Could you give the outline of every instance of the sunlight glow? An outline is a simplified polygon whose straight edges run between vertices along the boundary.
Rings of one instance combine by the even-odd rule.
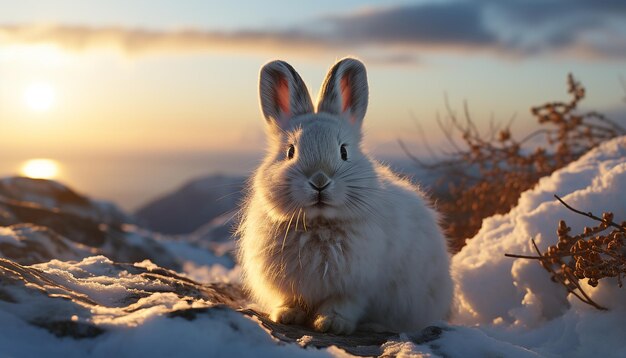
[[[22,166],[20,170],[20,174],[27,177],[31,178],[40,179],[53,179],[57,177],[59,173],[59,167],[58,162],[50,159],[32,159],[25,162]]]
[[[37,112],[42,112],[46,111],[50,109],[54,103],[56,97],[54,88],[50,84],[42,82],[34,83],[26,87],[23,93],[23,100],[25,105],[30,109]]]

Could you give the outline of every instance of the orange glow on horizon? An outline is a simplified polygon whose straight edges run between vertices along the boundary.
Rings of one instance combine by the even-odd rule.
[[[27,177],[37,179],[54,179],[58,177],[60,169],[58,164],[55,160],[47,159],[32,159],[23,163],[20,169],[20,174]]]

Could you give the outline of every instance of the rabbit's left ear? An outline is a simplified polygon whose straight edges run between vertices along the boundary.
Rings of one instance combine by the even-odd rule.
[[[366,70],[364,64],[357,60],[352,58],[345,58],[334,65],[330,70],[322,86],[319,96],[319,100],[317,108],[317,112],[324,112],[343,116],[352,123],[360,127],[366,112],[368,103],[368,86]]]

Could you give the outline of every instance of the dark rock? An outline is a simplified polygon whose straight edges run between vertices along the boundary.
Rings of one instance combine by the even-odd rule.
[[[46,329],[56,336],[59,337],[70,337],[78,339],[87,338],[93,338],[105,332],[104,330],[91,324],[69,321],[42,321],[40,322],[30,322],[37,326]]]
[[[17,302],[13,296],[6,291],[2,289],[0,289],[0,300],[11,303],[17,303]]]
[[[12,202],[0,197],[0,210],[13,214],[11,219],[0,221],[0,225],[6,226],[25,223],[29,223],[48,228],[57,233],[71,239],[72,241],[89,246],[98,247],[104,244],[106,240],[106,236],[103,230],[101,230],[100,223],[83,217],[53,209],[49,209],[29,203],[21,202]]]
[[[417,332],[408,333],[407,335],[410,340],[414,343],[418,345],[424,344],[432,341],[436,340],[441,337],[442,334],[445,329],[440,327],[434,326],[428,326],[421,331]]]
[[[46,227],[37,226],[32,224],[15,224],[4,229],[5,240],[0,241],[0,256],[12,259],[21,264],[31,264],[48,261],[54,258],[62,260],[78,260],[84,257],[89,256],[90,252],[85,248],[79,246]],[[5,237],[9,232],[13,236]]]
[[[399,339],[399,335],[395,333],[373,332],[358,331],[350,335],[337,335],[329,333],[322,333],[315,331],[308,327],[292,325],[285,325],[271,321],[267,315],[248,309],[243,309],[241,312],[257,319],[263,327],[267,329],[270,334],[281,341],[288,343],[295,343],[305,347],[309,347],[324,348],[332,346],[336,346],[351,354],[359,356],[376,356],[381,355],[382,351],[380,346],[390,340]]]

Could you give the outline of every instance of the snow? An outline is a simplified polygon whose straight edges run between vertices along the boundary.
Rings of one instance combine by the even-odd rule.
[[[115,264],[104,256],[93,256],[78,262],[63,262],[56,260],[27,267],[21,275],[27,283],[24,287],[17,285],[2,285],[11,300],[0,300],[0,356],[30,357],[53,356],[76,357],[129,357],[141,355],[150,355],[154,357],[189,356],[245,356],[290,357],[331,356],[323,350],[303,349],[295,345],[278,344],[253,320],[230,309],[215,307],[213,302],[195,294],[184,295],[173,286],[153,278],[150,272],[159,268],[147,260],[132,266]],[[50,323],[63,320],[92,325],[105,329],[105,333],[82,339],[58,338],[45,330],[26,323],[44,321]],[[204,314],[200,313],[193,319],[167,315],[182,310],[212,308]],[[136,272],[131,272],[133,267],[139,268]],[[48,295],[37,294],[41,291]]]
[[[556,230],[559,219],[564,219],[574,232],[582,232],[583,226],[594,226],[598,223],[571,212],[553,198],[555,193],[571,206],[600,215],[607,211],[614,212],[617,221],[626,218],[626,136],[606,143],[588,153],[577,161],[541,180],[535,188],[522,194],[517,206],[505,215],[498,215],[484,220],[481,230],[452,260],[452,270],[456,284],[457,303],[452,322],[456,324],[477,325],[488,335],[519,344],[547,356],[584,356],[593,351],[600,356],[626,356],[626,330],[618,322],[626,320],[626,289],[617,288],[617,279],[602,279],[597,288],[583,286],[594,300],[612,310],[608,313],[599,311],[570,297],[562,286],[551,281],[546,271],[535,261],[505,257],[503,253],[534,254],[530,241],[533,237],[542,251],[556,242]]]
[[[241,270],[240,266],[229,269],[221,264],[217,263],[210,265],[198,265],[193,262],[189,261],[183,265],[183,271],[186,275],[188,277],[197,282],[204,283],[218,282],[231,283],[241,283]]]
[[[179,356],[194,357],[204,356],[211,357],[240,357],[244,356],[267,357],[309,357],[332,356],[328,353],[311,349],[304,350],[294,345],[277,345],[258,325],[233,311],[219,312],[211,316],[203,317],[190,321],[180,318],[167,318],[155,314],[140,327],[124,326],[93,339],[58,338],[39,328],[34,327],[6,312],[0,310],[0,320],[3,324],[0,337],[1,356],[13,357],[136,357],[140,356],[163,357],[175,357]]]
[[[409,337],[402,334],[399,341],[390,341],[383,345],[384,353],[393,356],[397,356],[417,354],[447,357],[517,357],[521,358],[534,357],[538,357],[538,354],[527,349],[507,342],[498,340],[488,336],[480,330],[471,327],[455,326],[448,325],[444,323],[441,323],[437,326],[442,327],[443,331],[442,337],[433,343],[418,345],[411,342]]]
[[[239,283],[240,269],[232,259],[232,241],[203,240],[194,235],[174,237],[155,234],[139,227],[123,227],[126,248],[137,247],[149,252],[173,258],[180,265],[163,268],[156,260],[139,260],[133,264],[122,264],[102,255],[115,249],[92,250],[54,232],[49,228],[24,223],[0,228],[0,257],[19,248],[44,246],[48,254],[19,264],[6,260],[0,263],[0,357],[78,357],[185,356],[350,357],[349,353],[335,346],[319,349],[311,347],[314,337],[306,335],[291,343],[279,342],[258,319],[218,304],[207,291],[215,283],[235,285]],[[541,250],[556,242],[556,226],[563,218],[575,233],[596,223],[568,210],[553,198],[556,193],[574,207],[600,215],[605,211],[613,211],[616,221],[626,220],[626,136],[603,144],[577,161],[541,180],[536,187],[522,194],[517,206],[508,213],[485,219],[482,229],[452,260],[452,272],[455,280],[456,300],[450,322],[433,322],[440,333],[429,339],[422,339],[419,332],[406,332],[387,340],[379,349],[383,355],[407,357],[478,357],[491,356],[514,357],[625,357],[626,351],[626,288],[619,288],[615,279],[602,279],[596,288],[584,287],[591,297],[611,311],[599,311],[568,295],[564,288],[551,281],[546,271],[535,261],[505,257],[504,253],[533,254],[530,239],[534,238]],[[39,205],[58,205],[33,188],[36,195],[22,194]]]

